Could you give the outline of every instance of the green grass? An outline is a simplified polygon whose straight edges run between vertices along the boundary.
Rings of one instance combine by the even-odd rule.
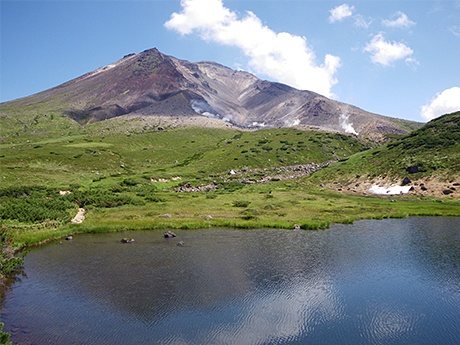
[[[433,216],[460,215],[459,201],[452,198],[442,200],[426,198],[397,196],[390,198],[349,195],[316,188],[323,181],[351,181],[360,173],[371,177],[383,173],[401,175],[415,160],[427,173],[440,172],[455,173],[449,166],[457,167],[459,147],[454,134],[444,139],[447,145],[432,138],[428,147],[418,150],[413,142],[418,136],[410,136],[367,151],[370,143],[348,135],[285,128],[248,131],[188,127],[159,131],[153,127],[146,128],[140,119],[113,119],[85,126],[72,126],[63,118],[55,117],[56,131],[52,128],[50,116],[43,116],[36,119],[24,117],[29,127],[21,133],[3,133],[0,149],[0,219],[2,226],[14,240],[16,247],[29,245],[77,232],[116,231],[127,229],[192,228],[224,227],[241,228],[272,228],[293,229],[296,223],[303,229],[323,229],[334,223],[350,223],[358,219],[400,217],[424,215]],[[243,179],[250,182],[269,176],[279,167],[323,162],[332,160],[339,160],[309,177],[286,180],[271,178],[269,182],[248,184],[242,183]],[[439,133],[441,124],[454,133],[457,116],[443,118],[440,126],[430,124],[429,131]],[[78,207],[84,207],[87,212],[85,221],[77,226],[68,221],[76,214]],[[176,192],[181,187],[199,187],[203,185],[212,186],[208,192]],[[64,197],[59,194],[59,190],[72,192]],[[37,134],[44,125],[49,131]],[[236,175],[228,174],[231,169],[238,171]],[[420,129],[419,135],[429,135]],[[411,153],[404,156],[404,150]]]
[[[460,112],[443,116],[432,121],[423,127],[406,136],[397,139],[385,145],[349,156],[345,159],[318,172],[314,177],[316,181],[326,180],[331,181],[337,180],[344,184],[352,183],[356,179],[356,175],[365,175],[370,179],[378,176],[401,177],[407,176],[411,167],[417,167],[417,172],[410,173],[412,179],[436,177],[446,181],[458,179],[460,174]]]
[[[373,219],[396,218],[411,216],[460,216],[460,202],[454,200],[418,199],[403,197],[384,198],[376,197],[360,197],[313,189],[280,181],[259,185],[246,186],[235,192],[192,193],[158,192],[153,193],[160,201],[150,202],[137,187],[119,193],[127,196],[128,202],[118,205],[107,205],[98,201],[88,202],[86,220],[80,225],[48,221],[29,224],[12,221],[5,222],[4,226],[14,238],[16,245],[23,246],[41,242],[51,238],[58,238],[77,232],[117,231],[129,229],[190,229],[216,227],[247,228],[270,228],[293,229],[295,224],[299,224],[303,229],[320,229],[328,227],[332,223],[351,223],[358,219]]]
[[[100,136],[94,128],[89,128],[86,135],[75,135],[58,138],[34,138],[0,144],[0,172],[4,186],[13,186],[26,180],[30,184],[62,185],[76,183],[88,186],[95,184],[109,184],[115,180],[129,176],[142,177],[148,179],[168,179],[179,176],[183,179],[201,180],[213,175],[225,174],[231,169],[276,167],[284,165],[304,164],[314,162],[318,163],[333,159],[340,159],[361,150],[365,144],[346,135],[303,131],[291,129],[278,129],[247,132],[225,129],[192,128],[150,132],[128,135],[114,135]]]

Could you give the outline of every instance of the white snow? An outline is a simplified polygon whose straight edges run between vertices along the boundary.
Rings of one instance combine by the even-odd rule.
[[[396,186],[384,187],[376,185],[374,185],[369,188],[370,192],[374,194],[385,195],[389,195],[404,194],[408,193],[411,187],[412,186]]]

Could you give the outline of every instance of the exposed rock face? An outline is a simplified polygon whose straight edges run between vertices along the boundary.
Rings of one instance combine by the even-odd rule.
[[[300,126],[363,135],[377,138],[383,134],[405,133],[409,130],[421,126],[417,123],[394,119],[367,112],[354,106],[332,100],[310,91],[301,91],[283,84],[261,80],[249,73],[231,69],[213,62],[203,62],[193,63],[165,55],[154,48],[138,54],[130,54],[115,63],[103,67],[56,87],[29,97],[7,103],[30,105],[40,102],[47,103],[47,109],[53,108],[83,124],[124,115],[147,116],[162,116],[180,118],[187,118],[201,116],[215,119],[243,128],[280,127]]]

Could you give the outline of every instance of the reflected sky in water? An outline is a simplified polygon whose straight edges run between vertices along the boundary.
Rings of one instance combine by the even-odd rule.
[[[456,344],[460,343],[460,247],[460,222],[458,218],[410,218],[406,219],[359,221],[352,225],[337,225],[323,231],[261,230],[224,230],[176,231],[178,238],[164,239],[161,231],[153,231],[84,235],[75,236],[73,241],[49,244],[33,250],[26,256],[25,275],[7,295],[1,317],[14,342],[21,344],[115,344],[138,343],[173,344],[374,344],[427,343]],[[136,243],[122,245],[120,238],[135,237]],[[177,241],[185,241],[185,247],[176,246]]]

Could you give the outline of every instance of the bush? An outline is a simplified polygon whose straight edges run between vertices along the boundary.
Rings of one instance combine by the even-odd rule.
[[[12,247],[13,242],[11,238],[7,233],[5,229],[0,228],[0,278],[11,273],[16,270],[16,268],[23,264],[23,259],[19,257],[14,257]],[[2,336],[2,332],[0,332],[0,340]],[[0,323],[0,331],[2,329]],[[4,344],[1,341],[0,344]]]
[[[2,189],[0,189],[0,197],[7,197],[16,198],[29,196],[34,194],[41,193],[42,195],[46,192],[46,188],[41,186],[19,186],[15,187],[10,187]]]
[[[155,195],[147,195],[149,196],[145,196],[145,199],[150,202],[165,202],[166,200]]]
[[[0,190],[0,219],[7,220],[15,220],[26,223],[42,222],[48,220],[56,220],[62,222],[66,222],[70,220],[69,209],[73,208],[72,203],[65,197],[59,196],[57,190],[49,189],[39,186],[20,186],[18,187],[13,187]]]
[[[232,205],[234,206],[232,207],[243,207],[241,208],[247,207],[249,206],[251,202],[247,201],[239,200],[241,201],[233,201]]]
[[[260,211],[253,209],[247,209],[241,212],[242,215],[241,218],[245,220],[257,220],[259,215],[261,214]]]
[[[67,210],[72,208],[72,204],[62,200],[62,198],[51,199],[29,198],[20,198],[18,199],[10,199],[3,201],[0,207],[0,219],[16,220],[20,222],[30,223],[37,222],[42,222],[46,220],[56,220],[65,222],[71,219]]]
[[[13,342],[9,341],[10,337],[10,334],[2,331],[4,324],[2,323],[0,323],[0,344],[8,345],[12,345],[12,343]]]
[[[136,186],[138,184],[135,180],[131,179],[125,179],[122,181],[122,185],[127,186]]]
[[[139,205],[141,200],[138,198],[134,198],[127,194],[118,193],[114,193],[108,190],[98,189],[92,189],[84,191],[77,191],[67,196],[70,200],[76,202],[80,207],[84,207],[90,205],[97,207],[111,208],[129,204]]]
[[[230,192],[234,192],[244,187],[244,184],[240,182],[227,182],[223,183],[219,183],[217,187],[218,190],[223,191]]]

